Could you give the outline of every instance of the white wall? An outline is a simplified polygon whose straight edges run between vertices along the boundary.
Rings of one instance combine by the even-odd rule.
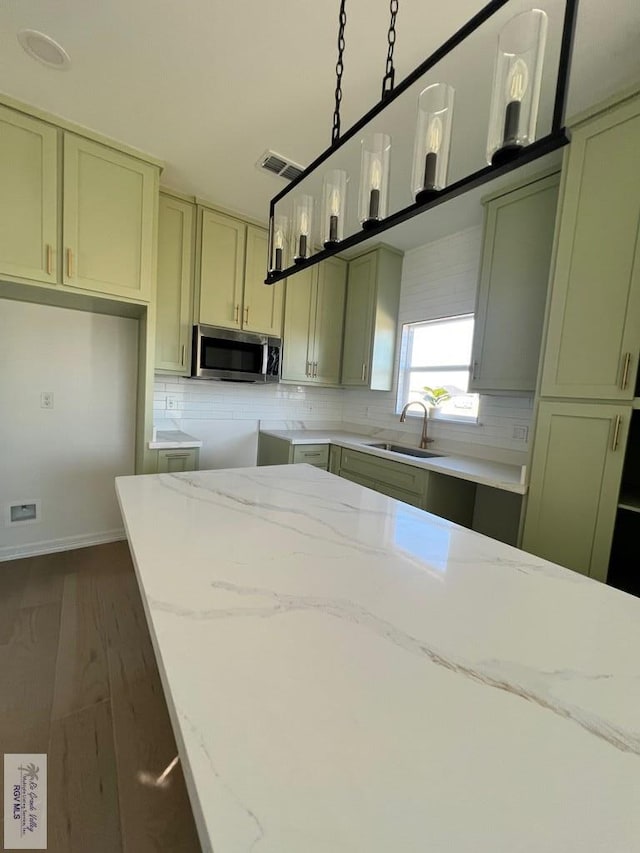
[[[303,425],[320,427],[324,423],[344,422],[367,432],[374,430],[399,432],[412,441],[417,440],[421,427],[421,418],[410,418],[406,425],[400,425],[395,410],[396,392],[378,392],[282,385],[263,386],[190,380],[156,375],[155,415],[158,420],[171,416],[186,431],[204,440],[200,466],[255,465],[258,421],[281,422],[283,427]],[[482,228],[474,227],[407,252],[404,258],[399,318],[402,323],[473,312],[480,265]],[[480,425],[431,423],[431,432],[439,446],[463,441],[475,455],[500,457],[501,452],[526,452],[527,441],[513,438],[514,427],[529,427],[532,410],[532,396],[498,397],[482,395],[480,403]],[[177,410],[166,411],[166,395],[176,395]]]
[[[114,491],[114,476],[133,473],[134,463],[136,374],[137,370],[137,324],[135,320],[0,299],[0,559],[67,548],[123,537],[122,522]],[[5,519],[8,503],[41,500],[40,522],[8,527]],[[54,409],[41,409],[41,392],[54,392]]]

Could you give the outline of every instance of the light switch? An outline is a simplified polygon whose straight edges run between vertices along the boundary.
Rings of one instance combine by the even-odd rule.
[[[41,393],[41,408],[50,409],[54,409],[54,396],[53,392],[49,391],[45,391]]]

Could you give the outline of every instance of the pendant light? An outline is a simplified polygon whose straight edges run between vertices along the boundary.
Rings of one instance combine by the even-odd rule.
[[[389,135],[382,133],[370,133],[361,140],[361,165],[358,216],[363,229],[370,230],[376,227],[380,221],[386,218],[388,209],[388,194],[391,148],[391,139]]]
[[[294,263],[298,264],[306,260],[311,255],[311,232],[313,221],[313,216],[314,200],[312,195],[304,194],[295,198],[293,205],[293,226],[292,239],[294,256],[293,257]]]
[[[336,86],[331,145],[270,201],[270,265],[265,283],[271,284],[373,237],[468,191],[561,148],[569,141],[564,119],[578,0],[553,0],[564,9],[564,17],[554,14],[554,44],[559,45],[556,68],[545,76],[545,102],[553,101],[544,132],[536,138],[548,23],[546,12],[533,8],[510,17],[499,31],[490,100],[485,104],[489,116],[486,151],[476,151],[475,162],[487,158],[489,165],[477,166],[474,171],[452,176],[449,161],[453,132],[479,112],[468,108],[473,95],[461,96],[462,85],[457,83],[458,93],[446,81],[424,85],[427,73],[433,79],[433,69],[454,51],[460,51],[463,66],[467,39],[506,9],[520,5],[520,0],[491,0],[406,77],[395,86],[394,51],[399,0],[389,0],[390,20],[381,100],[342,134],[340,120],[347,0],[340,0]],[[394,161],[394,175],[399,179],[390,200],[391,133],[400,135],[406,125],[397,118],[401,111],[386,109],[404,94],[415,91],[421,82],[413,149],[413,163]],[[319,174],[323,174],[319,232],[322,248],[316,252],[311,242],[315,200],[307,192],[294,200],[288,254],[276,223],[288,196],[319,184]],[[354,216],[348,211],[346,191],[348,176],[341,167],[350,151],[340,151],[346,143],[361,140],[360,178]],[[395,151],[405,151],[412,141],[398,138],[394,141]],[[346,225],[357,217],[361,227],[349,233]],[[278,270],[279,259],[286,264],[286,256],[295,266]],[[453,121],[454,97],[457,101],[455,128]],[[474,162],[472,151],[463,161]],[[468,80],[469,89],[476,81]]]
[[[435,83],[422,90],[418,100],[418,115],[416,127],[412,176],[412,192],[417,203],[423,203],[434,197],[446,186],[453,112],[454,88],[444,83]]]
[[[517,157],[523,148],[534,141],[539,102],[548,19],[545,11],[533,9],[516,16],[509,21],[500,32],[495,63],[487,149],[487,159],[490,164],[499,165]]]
[[[347,171],[337,169],[329,172],[325,175],[323,183],[322,216],[322,240],[325,248],[335,248],[344,237],[344,225],[346,209],[347,184],[348,178]]]
[[[273,246],[270,269],[275,272],[280,272],[284,267],[288,259],[286,257],[286,251],[288,224],[288,217],[281,215],[274,218],[273,237],[270,244]]]

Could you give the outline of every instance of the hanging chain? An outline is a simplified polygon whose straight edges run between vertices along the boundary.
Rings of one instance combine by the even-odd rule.
[[[344,68],[343,57],[345,46],[345,40],[344,35],[346,23],[345,0],[341,0],[340,6],[339,17],[338,50],[338,57],[336,65],[336,76],[335,105],[333,117],[332,138],[332,144],[334,144],[339,140],[340,134],[340,109],[342,97],[342,77]]]
[[[386,72],[383,78],[382,91],[382,101],[392,92],[394,85],[395,71],[393,63],[393,56],[396,38],[396,21],[398,10],[399,0],[390,0],[390,23],[388,33],[388,51],[386,63]]]

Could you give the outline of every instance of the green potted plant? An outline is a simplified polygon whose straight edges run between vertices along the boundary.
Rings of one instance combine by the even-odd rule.
[[[423,396],[425,402],[429,408],[437,408],[445,402],[451,399],[451,394],[447,389],[442,387],[434,388],[425,385],[423,388],[424,393]]]

